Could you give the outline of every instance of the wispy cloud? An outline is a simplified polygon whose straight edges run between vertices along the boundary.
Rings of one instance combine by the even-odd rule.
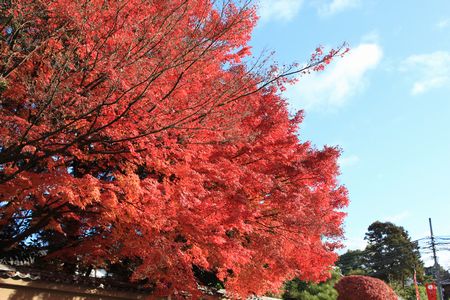
[[[416,95],[424,93],[432,89],[440,88],[446,86],[450,83],[450,52],[439,51],[428,54],[412,55],[403,61],[399,70],[412,74],[415,79],[410,91],[412,95]]]
[[[366,43],[374,43],[378,44],[380,41],[380,36],[378,31],[376,30],[371,30],[373,31],[366,33],[368,34],[363,35],[361,39],[361,42]]]
[[[339,166],[342,168],[343,168],[355,165],[360,161],[360,158],[356,155],[350,155],[348,156],[343,156],[339,157],[338,162]]]
[[[388,221],[394,223],[402,222],[403,221],[411,216],[411,215],[410,211],[406,210],[393,215],[387,216],[381,219],[385,220],[383,221]]]
[[[366,76],[369,70],[376,68],[380,62],[382,57],[382,49],[377,43],[363,43],[352,49],[342,58],[338,58],[327,68],[323,72],[310,74],[301,78],[298,83],[288,88],[286,95],[290,102],[295,108],[318,109],[328,109],[343,106],[351,97],[364,89],[367,83]]]
[[[438,258],[438,263],[444,267],[446,269],[450,269],[450,252],[446,251],[439,251]],[[434,261],[432,256],[429,252],[427,253],[422,253],[422,260],[424,261],[424,265],[429,267],[434,265]]]
[[[361,5],[361,1],[359,0],[327,0],[321,2],[318,7],[318,11],[319,15],[324,16],[328,16],[336,14],[346,10],[349,9],[357,7]]]
[[[443,19],[441,20],[435,24],[436,28],[441,29],[442,29],[446,28],[450,26],[450,19]]]
[[[258,13],[261,19],[261,22],[274,21],[282,21],[286,22],[292,20],[299,12],[303,6],[305,0],[256,0],[258,4]],[[361,6],[361,0],[315,0],[310,3],[317,8],[317,12],[319,16],[327,17],[347,10]]]
[[[303,4],[303,0],[259,0],[259,8],[258,12],[262,22],[265,22],[270,20],[283,21],[289,21],[293,19],[297,15],[301,8]]]
[[[438,88],[444,86],[449,80],[450,79],[446,76],[443,76],[439,77],[434,77],[415,82],[412,88],[411,93],[414,95],[422,94],[431,89]]]

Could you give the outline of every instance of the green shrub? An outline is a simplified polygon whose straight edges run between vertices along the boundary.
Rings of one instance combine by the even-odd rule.
[[[416,300],[416,294],[414,285],[401,287],[403,286],[399,283],[395,283],[395,282],[390,284],[398,296],[399,295],[402,299],[407,300]],[[426,288],[423,286],[419,286],[419,291],[421,300],[422,299],[427,299],[427,297]]]
[[[334,288],[335,283],[339,280],[341,276],[338,271],[332,271],[330,279],[325,282],[316,284],[304,282],[297,278],[286,283],[285,286],[285,291],[282,295],[283,299],[314,300],[336,300],[338,296],[338,292]]]

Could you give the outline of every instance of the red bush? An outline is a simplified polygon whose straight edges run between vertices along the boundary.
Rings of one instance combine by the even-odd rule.
[[[339,294],[338,299],[339,300],[397,300],[398,298],[395,293],[386,283],[381,280],[374,278],[366,276],[346,276],[341,279],[335,286]]]

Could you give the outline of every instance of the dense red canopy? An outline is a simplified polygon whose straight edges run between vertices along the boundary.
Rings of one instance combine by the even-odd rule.
[[[277,289],[285,278],[296,276],[308,281],[324,279],[336,258],[333,250],[338,245],[347,197],[346,190],[337,183],[338,168],[336,162],[340,151],[330,146],[319,151],[296,136],[302,114],[290,118],[286,104],[278,93],[291,69],[260,69],[264,62],[246,65],[240,61],[250,53],[247,43],[256,20],[254,8],[245,3],[238,5],[231,1],[222,6],[209,0],[129,0],[125,1],[15,0],[2,4],[0,70],[0,136],[1,246],[3,251],[12,251],[25,241],[41,239],[50,232],[57,235],[62,242],[52,256],[100,267],[128,258],[138,258],[141,263],[134,271],[133,279],[149,278],[159,289],[169,291],[196,291],[192,265],[215,272],[228,291],[243,295]],[[305,70],[321,70],[338,51],[323,55],[319,48]]]
[[[359,300],[363,299],[368,300],[397,300],[398,297],[390,286],[383,281],[379,279],[367,276],[352,275],[344,277],[337,283],[335,287],[339,293],[338,300]]]

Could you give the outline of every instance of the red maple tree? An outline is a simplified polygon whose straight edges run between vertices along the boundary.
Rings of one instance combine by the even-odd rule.
[[[256,294],[278,289],[284,279],[297,276],[305,280],[320,280],[326,278],[342,233],[343,208],[347,203],[347,191],[337,183],[339,150],[333,146],[318,150],[296,136],[302,115],[290,116],[285,101],[279,94],[290,75],[321,70],[335,56],[344,53],[344,47],[324,53],[319,48],[304,67],[293,66],[264,68],[266,61],[257,59],[251,66],[241,61],[251,52],[247,44],[257,17],[249,2],[198,0],[128,1],[12,0],[1,3],[0,104],[0,249],[5,253],[36,248],[47,257],[98,268],[129,260],[135,261],[131,280],[145,280],[164,292],[188,291],[194,293],[197,289],[193,266],[214,272],[229,292],[239,295]]]

